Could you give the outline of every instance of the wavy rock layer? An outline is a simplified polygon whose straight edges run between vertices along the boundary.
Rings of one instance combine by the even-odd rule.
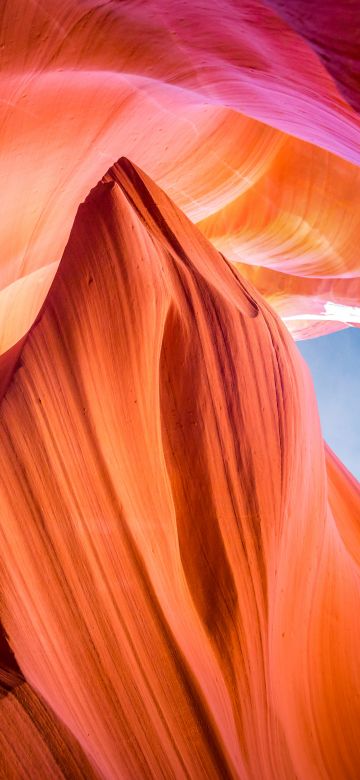
[[[314,395],[308,372],[291,338],[274,312],[141,171],[124,159],[109,172],[81,206],[56,277],[39,318],[23,346],[19,364],[0,406],[0,562],[3,622],[18,663],[29,684],[71,734],[99,776],[110,778],[272,778],[357,778],[359,764],[359,664],[356,616],[359,606],[358,492],[329,453],[330,492],[328,496],[325,456]],[[41,747],[28,733],[35,762]],[[36,777],[54,776],[42,762]],[[35,725],[39,704],[26,710]],[[69,753],[63,752],[67,775],[72,776]]]
[[[123,153],[146,170],[231,261],[248,266],[251,277],[299,339],[360,322],[359,243],[360,206],[359,151],[360,118],[354,109],[358,99],[358,2],[345,0],[337,4],[302,0],[243,0],[237,3],[230,0],[155,0],[118,2],[97,0],[47,0],[43,3],[26,0],[2,0],[0,12],[0,71],[3,77],[0,107],[0,186],[5,195],[1,212],[0,309],[0,351],[8,350],[28,331],[45,297],[68,238],[78,205],[107,167]],[[273,271],[271,288],[267,288],[269,267]]]
[[[319,0],[315,5],[307,0],[265,0],[268,4],[306,40],[320,56],[325,66],[335,79],[341,91],[347,100],[356,110],[360,111],[360,70],[359,47],[360,7],[357,0],[347,0],[341,3],[328,3],[324,0]],[[328,56],[331,50],[333,56]]]

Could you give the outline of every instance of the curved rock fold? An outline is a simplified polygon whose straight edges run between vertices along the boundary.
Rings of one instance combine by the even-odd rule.
[[[17,701],[26,701],[25,753],[31,763],[42,753],[35,725],[46,717],[49,733],[60,727],[62,763],[58,763],[56,737],[47,743],[50,764],[38,764],[38,777],[175,778],[356,778],[359,765],[359,665],[355,616],[359,607],[358,496],[350,477],[325,453],[311,378],[285,326],[255,288],[237,272],[140,168],[121,158],[80,206],[63,258],[39,316],[23,343],[0,407],[0,581],[3,627],[26,682],[0,701],[0,721],[11,734],[17,723],[7,708],[15,708],[22,723]],[[8,776],[24,777],[21,754],[6,757]]]

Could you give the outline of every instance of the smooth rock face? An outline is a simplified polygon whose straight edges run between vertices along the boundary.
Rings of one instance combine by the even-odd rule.
[[[112,163],[123,154],[142,167],[273,306],[296,338],[306,338],[360,323],[360,193],[359,46],[358,36],[360,7],[358,0],[240,0],[109,0],[2,0],[0,7],[0,189],[3,194],[0,219],[0,355],[8,350],[28,332],[45,298],[68,239],[79,203]]]
[[[311,379],[290,334],[266,302],[150,179],[126,159],[119,160],[80,207],[58,271],[38,319],[12,361],[7,360],[0,414],[0,585],[3,626],[26,683],[12,669],[12,689],[0,702],[1,740],[7,744],[0,777],[204,778],[279,779],[358,778],[360,705],[358,640],[359,580],[359,488],[323,444]],[[12,749],[21,730],[21,748]]]
[[[329,3],[325,0],[320,0],[315,4],[308,0],[266,0],[267,5],[271,7],[297,32],[309,43],[322,60],[324,65],[333,77],[347,102],[358,111],[360,110],[360,69],[359,48],[360,6],[357,0],[346,0],[340,3]]]

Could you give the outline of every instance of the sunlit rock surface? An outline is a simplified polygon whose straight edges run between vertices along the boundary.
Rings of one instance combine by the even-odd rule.
[[[42,304],[65,246],[78,206],[95,182],[122,153],[144,168],[227,258],[262,292],[298,339],[320,334],[360,322],[359,241],[360,212],[358,82],[359,3],[347,0],[335,4],[305,0],[244,0],[235,3],[228,0],[154,0],[121,2],[93,0],[3,0],[0,11],[0,62],[1,84],[0,117],[0,185],[2,193],[0,283],[0,352],[6,352],[27,332]]]
[[[9,645],[7,687],[0,703],[0,739],[6,745],[0,777],[204,778],[279,779],[357,778],[360,764],[360,700],[357,614],[359,610],[359,486],[323,445],[311,379],[289,332],[252,284],[239,275],[148,177],[124,158],[102,180],[79,209],[63,258],[38,320],[18,350],[16,366],[8,355],[0,414],[0,581],[2,618]]]

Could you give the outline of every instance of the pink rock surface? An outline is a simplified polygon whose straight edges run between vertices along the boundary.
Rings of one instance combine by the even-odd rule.
[[[353,0],[315,5],[307,0],[145,0],[4,0],[0,9],[0,242],[0,780],[101,779],[152,780],[358,780],[360,769],[360,686],[358,616],[360,593],[360,486],[323,441],[311,379],[294,341],[360,324],[359,7]]]
[[[302,338],[359,323],[359,116],[336,85],[350,77],[354,97],[356,65],[352,52],[356,46],[357,4],[343,0],[340,15],[331,7],[325,35],[322,2],[311,15],[306,2],[274,3],[274,8],[260,0],[192,2],[156,0],[117,2],[8,0],[1,8],[0,187],[7,194],[2,204],[0,230],[2,253],[0,264],[0,352],[6,351],[28,331],[45,297],[68,238],[77,207],[109,165],[124,154],[145,169],[232,262],[250,265],[249,273],[297,338]],[[272,288],[267,289],[260,267],[274,270]],[[343,37],[336,30],[340,16],[347,36]],[[274,295],[273,286],[281,287],[281,294]],[[334,81],[332,62],[340,79]]]

